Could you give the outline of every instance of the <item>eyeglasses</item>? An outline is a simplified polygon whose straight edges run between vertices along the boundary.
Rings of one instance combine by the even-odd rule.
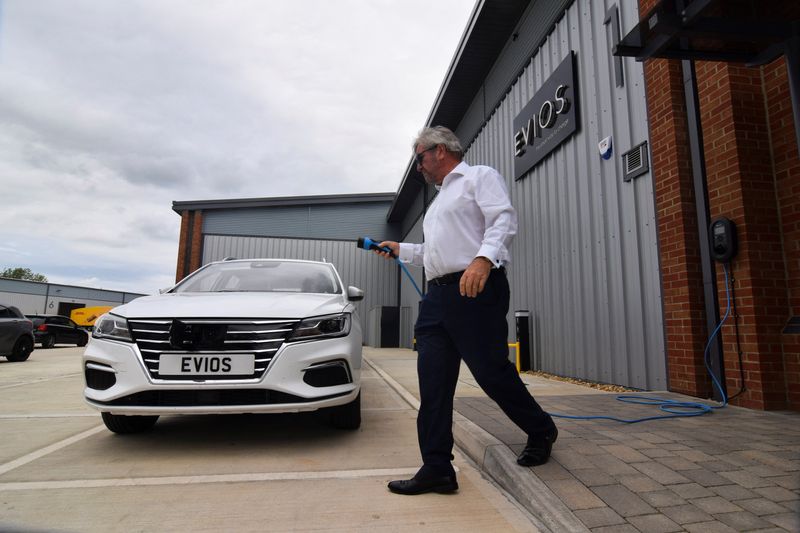
[[[414,157],[417,165],[421,165],[424,158],[424,154],[429,151],[435,150],[438,146],[439,145],[435,145],[431,147],[422,151],[423,152],[416,153]]]

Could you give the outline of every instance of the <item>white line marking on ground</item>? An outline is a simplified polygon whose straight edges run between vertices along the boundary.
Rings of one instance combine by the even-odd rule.
[[[36,460],[49,454],[64,448],[91,436],[105,429],[105,425],[100,425],[91,429],[55,443],[51,445],[4,464],[0,465],[0,476],[12,470]]]
[[[29,382],[17,383],[6,385],[0,386],[0,390],[22,386],[29,385],[33,385],[50,381],[72,377],[78,376],[82,374],[79,372],[59,376],[50,378],[44,378],[36,380]]]
[[[406,402],[416,410],[419,410],[420,404],[418,400],[395,380],[388,374],[376,365],[367,357],[363,357],[363,360],[386,381],[394,391],[400,395]]]
[[[133,486],[182,485],[210,483],[231,483],[277,481],[298,481],[332,479],[352,479],[372,477],[390,477],[407,476],[415,474],[419,468],[373,469],[332,471],[286,472],[205,475],[128,478],[92,479],[58,481],[14,482],[0,483],[0,491],[40,490],[47,489],[76,489]]]
[[[61,418],[84,417],[98,417],[98,412],[88,412],[86,413],[56,413],[34,414],[16,414],[0,415],[0,419],[25,419],[48,418]]]

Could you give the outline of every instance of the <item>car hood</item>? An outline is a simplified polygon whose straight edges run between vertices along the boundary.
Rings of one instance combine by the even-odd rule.
[[[205,318],[269,318],[300,318],[342,312],[347,305],[342,295],[299,293],[232,293],[171,293],[139,298],[127,304],[114,308],[111,313],[128,318]]]

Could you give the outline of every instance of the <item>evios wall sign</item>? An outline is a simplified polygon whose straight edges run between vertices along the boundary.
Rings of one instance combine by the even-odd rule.
[[[570,52],[566,59],[561,63],[513,121],[514,132],[513,141],[515,180],[519,179],[558,146],[578,130],[578,108],[574,52]]]

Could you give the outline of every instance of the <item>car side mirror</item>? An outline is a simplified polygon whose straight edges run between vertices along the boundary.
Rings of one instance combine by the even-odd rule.
[[[349,301],[358,301],[363,300],[364,296],[364,291],[356,287],[352,286],[348,286],[347,291],[347,297]]]

